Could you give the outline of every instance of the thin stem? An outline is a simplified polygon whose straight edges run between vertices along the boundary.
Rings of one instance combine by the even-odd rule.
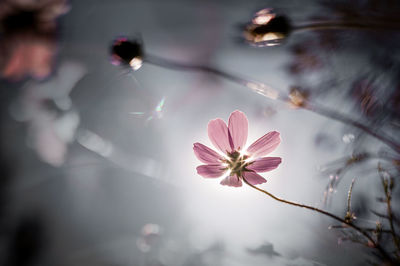
[[[261,95],[268,98],[285,102],[289,102],[290,100],[288,96],[284,95],[278,91],[263,83],[249,80],[221,70],[209,66],[186,64],[177,62],[151,55],[148,54],[143,57],[145,62],[164,68],[185,71],[195,71],[209,73],[223,78],[240,85],[244,86]],[[342,114],[324,107],[306,102],[304,105],[298,106],[304,109],[315,113],[355,127],[376,138],[384,143],[397,152],[400,153],[400,144],[393,140],[391,137],[380,131],[370,129],[370,127],[361,123]]]
[[[308,102],[308,103],[301,107],[305,109],[329,118],[333,119],[352,126],[357,128],[374,137],[387,145],[400,154],[400,144],[393,140],[390,136],[385,133],[381,131],[376,130],[372,130],[369,126],[363,124],[340,113],[318,105],[312,104]]]
[[[383,256],[385,258],[389,261],[392,261],[391,257],[390,257],[384,249],[365,231],[361,228],[353,224],[354,223],[347,222],[343,219],[333,214],[315,207],[310,206],[290,201],[279,198],[275,196],[267,191],[257,187],[251,184],[244,178],[243,177],[243,181],[249,186],[267,195],[273,199],[282,203],[288,204],[294,206],[308,209],[322,214],[326,216],[328,216],[342,223],[347,225],[355,230],[361,234],[370,241],[373,247],[377,249]]]
[[[351,200],[352,192],[355,180],[356,179],[353,179],[348,192],[347,208],[347,212],[350,216],[351,214],[350,215],[351,210]]]
[[[400,25],[398,23],[388,22],[389,23],[381,22],[372,22],[374,23],[369,22],[335,21],[327,21],[323,22],[313,22],[306,24],[295,26],[292,31],[297,31],[320,30],[376,30],[395,31],[400,29]]]
[[[348,229],[351,227],[340,225],[334,225],[329,227],[331,229]],[[375,232],[378,230],[375,228],[364,228],[364,231],[369,232]],[[382,230],[379,232],[389,234],[392,232],[389,230]]]
[[[247,87],[255,92],[273,100],[277,99],[285,101],[289,98],[282,96],[278,91],[263,83],[249,80],[221,70],[209,66],[188,64],[173,61],[156,56],[147,54],[144,58],[145,62],[164,68],[177,70],[184,71],[194,71],[203,72],[215,75],[221,77],[230,81],[237,84]]]
[[[398,237],[397,237],[393,223],[393,216],[391,206],[391,200],[388,199],[387,201],[387,205],[389,220],[389,222],[391,230],[390,230],[392,235],[393,241],[395,245],[397,250],[396,255],[396,256],[400,261],[400,256],[399,254],[400,250],[400,246]]]
[[[400,254],[399,256],[400,250],[400,245],[399,240],[396,234],[394,225],[393,224],[393,214],[391,206],[391,193],[390,184],[386,183],[389,181],[383,177],[382,172],[383,170],[379,164],[378,168],[382,183],[383,188],[385,193],[387,208],[387,219],[388,219],[391,231],[392,239],[397,251],[395,252],[397,259],[399,259],[400,261]]]

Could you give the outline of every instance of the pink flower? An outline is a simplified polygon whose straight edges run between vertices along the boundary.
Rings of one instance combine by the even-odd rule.
[[[273,151],[280,143],[280,136],[279,132],[273,131],[266,134],[257,140],[252,144],[243,152],[247,140],[248,132],[248,121],[246,116],[240,111],[236,110],[229,116],[228,127],[222,119],[218,118],[210,121],[208,125],[208,135],[212,143],[223,155],[215,151],[200,143],[194,143],[194,152],[197,158],[206,165],[197,166],[197,173],[206,178],[216,178],[228,173],[228,176],[221,181],[220,184],[229,186],[238,187],[242,186],[242,179],[253,185],[264,183],[267,181],[256,172],[267,172],[277,168],[282,161],[280,157],[262,157]]]

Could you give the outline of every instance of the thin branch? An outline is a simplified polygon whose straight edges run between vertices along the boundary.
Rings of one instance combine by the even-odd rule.
[[[267,195],[273,199],[282,203],[288,204],[294,206],[308,209],[319,213],[332,218],[342,223],[347,225],[355,230],[364,236],[372,245],[375,248],[381,253],[384,258],[391,262],[392,260],[391,256],[370,236],[366,231],[352,223],[347,222],[343,219],[333,214],[315,207],[310,206],[290,201],[279,198],[275,196],[267,191],[255,186],[251,184],[244,178],[242,180],[249,186],[256,190],[257,190]]]
[[[387,215],[391,231],[393,241],[397,251],[395,252],[397,259],[399,259],[400,261],[400,246],[399,239],[396,234],[394,225],[393,224],[393,214],[391,206],[391,196],[392,180],[389,179],[390,184],[388,184],[388,180],[384,178],[383,173],[384,170],[379,163],[378,168],[379,174],[381,178],[383,189],[385,193],[386,198],[387,210]]]
[[[223,78],[240,85],[244,86],[257,93],[265,97],[275,100],[279,100],[285,102],[291,102],[290,97],[281,93],[280,92],[261,82],[253,81],[235,75],[209,66],[188,64],[177,62],[152,55],[147,54],[143,57],[143,61],[164,68],[182,71],[193,71],[209,73]],[[397,152],[400,153],[400,144],[395,141],[383,132],[379,130],[373,130],[367,125],[361,123],[354,119],[349,118],[342,114],[333,110],[311,103],[303,99],[304,103],[303,104],[296,106],[315,113],[341,122],[355,127],[376,138],[384,143]]]
[[[347,207],[347,213],[350,214],[351,210],[351,200],[352,192],[355,181],[355,179],[353,179],[348,192]]]
[[[333,225],[328,228],[330,229],[352,229],[352,228],[348,226],[338,225]],[[364,231],[369,232],[375,232],[378,230],[375,228],[363,228]],[[391,231],[389,230],[380,230],[380,232],[384,233],[391,234]]]
[[[293,31],[298,32],[302,31],[317,30],[365,30],[378,31],[376,30],[385,31],[395,31],[400,30],[400,24],[391,22],[373,22],[369,21],[369,22],[363,21],[365,22],[359,21],[322,21],[320,22],[311,22],[307,24],[299,25],[294,27]]]

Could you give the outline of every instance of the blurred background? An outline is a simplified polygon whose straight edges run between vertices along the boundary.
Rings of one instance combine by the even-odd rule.
[[[268,182],[260,186],[280,197],[326,209],[343,218],[346,213],[347,195],[352,179],[356,179],[353,191],[352,206],[359,223],[372,228],[382,219],[367,213],[371,209],[383,210],[382,204],[374,200],[383,194],[377,169],[378,162],[397,178],[399,174],[399,152],[354,126],[299,107],[288,102],[269,99],[245,87],[208,73],[179,71],[144,63],[138,71],[111,64],[110,48],[114,39],[123,36],[140,40],[146,53],[183,63],[212,66],[238,76],[264,82],[283,95],[297,95],[366,125],[373,132],[383,132],[395,141],[399,140],[400,89],[399,76],[399,31],[395,29],[399,24],[400,6],[396,1],[317,1],[161,0],[37,0],[1,0],[0,5],[1,132],[0,141],[0,265],[136,265],[140,266],[279,265],[363,265],[373,258],[368,247],[354,243],[329,226],[339,223],[307,210],[281,204],[248,187],[236,188],[221,186],[218,181],[205,179],[195,173],[200,163],[193,154],[193,143],[198,142],[212,146],[207,136],[207,122],[218,117],[227,121],[230,113],[237,109],[243,111],[249,119],[249,143],[274,129],[281,133],[282,143],[271,155],[282,157],[283,163],[274,171],[264,174]],[[378,31],[348,29],[295,32],[277,46],[259,47],[245,41],[243,34],[256,11],[267,7],[288,17],[293,24],[319,20],[385,21]],[[368,160],[361,160],[362,166],[351,167],[348,158],[368,153]]]

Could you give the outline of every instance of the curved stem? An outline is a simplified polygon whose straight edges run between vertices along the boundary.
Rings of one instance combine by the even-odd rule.
[[[215,75],[223,78],[232,82],[246,87],[257,93],[262,95],[273,100],[278,99],[283,101],[289,98],[285,97],[276,90],[265,84],[260,82],[254,81],[240,77],[235,75],[209,66],[188,64],[177,62],[162,58],[152,55],[147,54],[144,58],[145,62],[161,67],[169,69],[184,71],[194,71],[203,72]]]
[[[390,257],[384,249],[365,231],[361,228],[349,222],[347,222],[343,219],[333,214],[318,208],[290,201],[279,198],[275,196],[267,191],[255,186],[251,184],[244,178],[241,179],[249,186],[267,195],[273,199],[282,203],[288,204],[294,206],[308,209],[319,213],[332,218],[352,228],[364,236],[369,241],[370,241],[374,248],[376,248],[382,255],[382,256],[390,261],[392,261],[391,257]]]
[[[261,95],[268,98],[285,102],[289,102],[290,100],[288,96],[283,94],[267,85],[263,83],[249,80],[221,70],[208,66],[187,64],[173,61],[148,54],[143,57],[145,62],[164,68],[185,71],[196,71],[208,73],[218,76],[240,85],[244,86]],[[386,144],[400,154],[400,144],[393,140],[392,138],[381,131],[371,129],[367,126],[353,119],[347,117],[335,111],[327,109],[326,107],[318,106],[306,101],[304,105],[298,106],[301,108],[315,113],[355,127],[376,138]]]

